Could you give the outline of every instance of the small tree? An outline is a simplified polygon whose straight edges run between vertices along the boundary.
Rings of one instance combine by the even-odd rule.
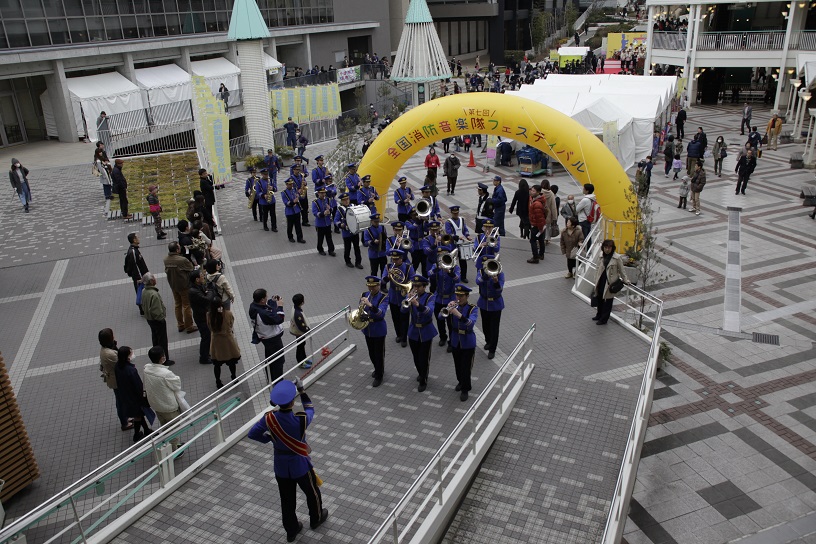
[[[568,35],[571,36],[575,31],[574,25],[579,15],[577,9],[575,5],[572,1],[568,1],[565,7],[564,13],[565,21],[565,26],[566,26]]]
[[[345,176],[347,164],[359,162],[362,157],[360,150],[360,141],[361,139],[356,130],[357,126],[353,118],[348,117],[343,119],[338,120],[338,140],[336,148],[327,156],[326,164],[328,169],[333,175],[339,190],[343,189],[342,181]]]
[[[536,12],[532,20],[531,27],[531,40],[534,51],[538,54],[543,47],[549,34],[548,30],[551,24],[552,14],[548,12]]]

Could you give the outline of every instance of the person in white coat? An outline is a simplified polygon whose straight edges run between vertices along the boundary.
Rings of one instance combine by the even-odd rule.
[[[190,407],[184,399],[184,393],[181,389],[181,379],[171,371],[169,367],[165,366],[166,356],[162,347],[154,346],[149,350],[148,355],[150,362],[145,365],[143,374],[144,378],[143,382],[148,401],[151,407],[155,412],[162,426],[169,423]],[[174,451],[183,444],[176,438],[171,441]]]

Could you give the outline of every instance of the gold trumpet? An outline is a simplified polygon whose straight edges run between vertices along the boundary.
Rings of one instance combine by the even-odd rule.
[[[451,235],[447,233],[444,234],[439,237],[438,245],[450,245],[453,243],[453,239]]]
[[[450,313],[453,308],[457,306],[457,302],[453,301],[446,306],[446,307],[441,310],[440,315],[444,318],[450,317]]]
[[[403,300],[401,304],[403,308],[409,308],[414,300],[417,298],[418,294],[416,291],[416,289],[412,289],[408,294],[408,296]]]

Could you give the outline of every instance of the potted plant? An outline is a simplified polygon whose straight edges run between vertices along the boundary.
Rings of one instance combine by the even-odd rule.
[[[235,171],[238,172],[246,171],[247,167],[245,160],[245,158],[241,158],[231,155],[231,161],[235,166]]]
[[[245,166],[246,164],[246,169],[251,168],[262,168],[264,165],[264,157],[260,155],[248,155],[244,158]]]

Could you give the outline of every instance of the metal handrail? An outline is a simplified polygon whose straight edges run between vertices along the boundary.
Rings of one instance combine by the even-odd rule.
[[[394,507],[369,540],[368,544],[379,542],[388,532],[392,532],[394,543],[398,544],[407,534],[411,526],[415,523],[425,506],[435,497],[441,505],[443,501],[444,485],[443,480],[455,466],[463,452],[470,451],[475,448],[475,441],[478,431],[488,416],[493,416],[493,409],[502,398],[501,395],[494,400],[484,417],[478,422],[473,421],[474,413],[486,401],[487,397],[510,366],[515,358],[532,337],[537,325],[533,323],[507,358],[433,456],[431,461],[426,465],[399,501]],[[438,480],[428,492],[422,503],[400,534],[397,525],[400,516],[434,470]],[[472,423],[469,436],[462,440],[462,445],[450,462],[447,469],[442,470],[442,461],[445,454],[468,423]],[[522,373],[532,348],[525,355],[523,360],[510,375],[500,391],[502,395],[516,376]]]
[[[232,405],[232,399],[239,398],[238,388],[264,373],[266,365],[296,348],[298,342],[313,338],[339,319],[344,319],[350,308],[346,306],[313,328],[302,337],[296,338],[272,355],[253,366],[224,387],[205,397],[171,422],[154,431],[150,436],[133,445],[90,473],[84,476],[0,531],[0,544],[12,543],[13,539],[55,512],[74,502],[75,498],[83,495],[115,474],[133,466],[135,462],[151,454],[155,456],[155,464],[136,479],[140,478],[149,471],[156,469],[160,472],[163,465],[177,457],[208,431],[214,428],[223,441],[222,423],[240,412],[240,408],[247,406],[262,394],[267,394],[273,385],[300,368],[296,364],[273,383],[268,383],[237,405]],[[168,443],[187,429],[208,418],[214,418],[212,422],[179,449],[163,457],[158,452],[160,447]],[[67,528],[80,528],[83,538],[87,535],[79,523],[98,509],[98,505],[81,516],[74,512],[74,520]],[[348,324],[344,330],[327,341],[324,346],[333,346],[337,342],[335,349],[348,340]],[[314,357],[325,347],[321,347],[310,355]],[[221,403],[218,399],[231,399],[228,403]],[[124,490],[136,480],[131,480]],[[111,494],[119,494],[120,490]]]

